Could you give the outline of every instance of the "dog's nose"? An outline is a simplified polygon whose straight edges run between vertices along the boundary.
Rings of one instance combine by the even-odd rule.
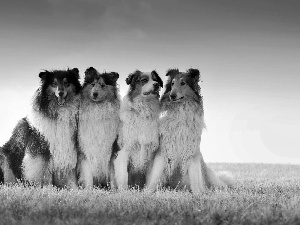
[[[97,91],[96,93],[95,91],[93,94],[93,97],[97,97],[98,95]]]
[[[177,95],[175,94],[171,94],[170,97],[172,100],[176,99]]]
[[[59,96],[62,97],[64,94],[64,92],[59,92]]]

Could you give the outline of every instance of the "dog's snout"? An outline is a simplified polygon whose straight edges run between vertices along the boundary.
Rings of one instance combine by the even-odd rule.
[[[58,93],[61,98],[64,94],[65,93],[61,91]]]
[[[170,94],[170,98],[173,100],[176,99],[177,95],[173,93],[174,94]]]
[[[93,97],[96,97],[94,98],[98,97],[98,93],[96,92],[94,92],[93,95]]]

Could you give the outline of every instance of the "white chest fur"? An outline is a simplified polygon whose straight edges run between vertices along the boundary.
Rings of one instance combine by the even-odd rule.
[[[150,158],[152,153],[156,150],[159,144],[158,131],[158,127],[159,105],[158,99],[154,99],[150,101],[144,101],[140,99],[136,99],[132,102],[125,97],[121,109],[120,117],[122,122],[122,126],[121,130],[122,136],[122,145],[129,153],[132,162],[136,167],[140,167],[146,161]]]
[[[107,174],[108,166],[112,151],[112,144],[116,139],[118,132],[120,120],[119,119],[119,103],[104,102],[100,104],[82,104],[79,110],[79,115],[78,136],[80,149],[84,156],[90,163],[93,175],[95,176],[99,176],[103,174]]]
[[[179,105],[166,110],[161,113],[159,130],[160,134],[160,146],[161,152],[164,156],[164,157],[170,161],[171,169],[172,170],[180,164],[183,171],[187,169],[186,166],[187,161],[200,150],[200,144],[202,131],[205,126],[203,116],[203,112],[193,104],[185,103],[186,104]]]
[[[77,126],[76,118],[78,110],[77,103],[74,102],[73,104],[68,104],[57,109],[57,118],[53,119],[46,117],[39,112],[34,110],[32,112],[28,117],[30,122],[45,138],[49,143],[50,147],[50,151],[53,162],[53,169],[61,172],[65,172],[75,168],[77,161],[77,152],[75,144],[75,137]]]

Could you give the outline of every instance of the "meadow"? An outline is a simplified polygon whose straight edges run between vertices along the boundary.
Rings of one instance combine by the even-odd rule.
[[[170,224],[300,224],[300,166],[294,165],[252,164],[233,164],[216,163],[208,165],[216,171],[226,170],[231,172],[236,180],[235,188],[208,190],[197,196],[185,191],[171,191],[167,190],[151,193],[133,190],[118,192],[110,192],[98,189],[88,190],[58,190],[50,187],[44,188],[24,187],[20,185],[8,186],[0,185],[0,224],[24,224],[28,225],[43,224]]]

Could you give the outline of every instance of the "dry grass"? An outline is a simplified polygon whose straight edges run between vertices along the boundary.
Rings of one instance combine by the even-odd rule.
[[[144,192],[133,191],[117,192],[109,192],[97,189],[91,190],[57,190],[53,188],[46,188],[42,189],[30,187],[25,188],[17,185],[12,187],[0,186],[0,224],[130,224],[258,224],[300,224],[300,216],[299,212],[300,206],[300,170],[299,166],[285,165],[239,164],[209,164],[215,171],[226,170],[232,172],[237,180],[236,188],[205,191],[200,195],[194,195],[188,192],[172,191],[161,191],[153,194]]]

